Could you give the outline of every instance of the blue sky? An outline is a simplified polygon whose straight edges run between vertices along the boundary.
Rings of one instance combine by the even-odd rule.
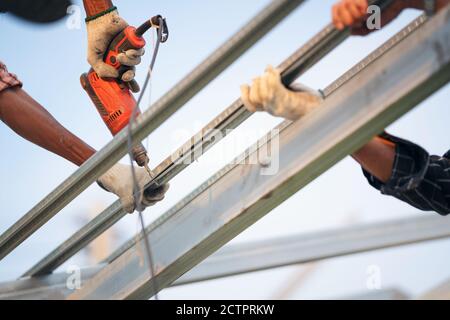
[[[112,138],[79,83],[79,75],[89,69],[86,59],[86,36],[84,24],[80,29],[68,29],[65,21],[44,27],[24,23],[7,15],[0,15],[1,34],[0,59],[24,81],[24,89],[43,105],[63,124],[95,148],[101,148]],[[382,196],[367,184],[359,167],[348,157],[270,213],[231,242],[235,243],[325,229],[345,225],[426,214],[388,197]],[[115,0],[121,14],[131,25],[137,25],[150,16],[160,13],[166,16],[171,33],[169,41],[162,45],[153,77],[151,95],[145,99],[144,109],[168,90],[269,2],[258,0],[236,1],[177,0],[155,2],[139,0],[133,1]],[[277,65],[330,22],[330,10],[334,0],[306,2],[151,135],[148,139],[152,166],[156,165],[183,142],[176,138],[183,132],[194,133],[218,114],[238,97],[241,84],[262,73],[267,64]],[[449,239],[323,261],[318,268],[291,297],[296,298],[321,298],[351,294],[366,290],[367,268],[372,265],[380,266],[383,287],[399,287],[412,294],[418,294],[449,277],[447,252],[450,248]],[[75,170],[73,165],[21,139],[2,123],[0,129],[0,144],[4,150],[0,160],[0,232],[4,231]],[[93,185],[9,256],[0,263],[0,281],[11,279],[19,275],[82,226],[88,220],[88,212],[98,211],[116,199]],[[161,298],[269,298],[303,267],[289,267],[164,290]],[[450,110],[447,105],[450,93],[448,85],[387,129],[391,132],[411,139],[437,155],[448,151],[447,126]],[[335,79],[419,14],[415,11],[409,10],[384,30],[365,38],[351,38],[298,80],[314,88],[323,88]],[[227,160],[214,157],[218,150],[214,149],[174,179],[166,200],[145,213],[148,223],[161,214],[225,164]],[[251,132],[265,133],[282,120],[258,113],[220,144],[228,144],[234,137]],[[117,245],[139,230],[136,216],[129,215],[116,225]],[[151,49],[149,45],[143,64],[139,67],[137,80],[142,82],[145,69],[149,62]],[[83,253],[74,257],[68,264],[90,264]],[[148,42],[152,43],[152,35],[147,35]],[[237,154],[229,154],[228,160]]]

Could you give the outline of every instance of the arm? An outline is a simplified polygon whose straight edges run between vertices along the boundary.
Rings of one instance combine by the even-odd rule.
[[[373,139],[352,155],[355,160],[368,172],[385,184],[390,179],[394,163],[395,155],[395,143],[380,137],[375,137]]]
[[[332,13],[333,24],[340,30],[342,30],[346,27],[351,27],[351,31],[353,35],[366,35],[376,30],[369,30],[366,25],[368,2],[367,0],[342,0],[333,6]],[[382,12],[381,21],[381,27],[383,27],[393,20],[405,9],[410,8],[424,10],[424,0],[396,0]],[[450,0],[436,0],[436,10],[438,11],[450,3]]]
[[[13,88],[9,88],[0,92],[0,119],[18,134],[27,140],[49,151],[58,155],[79,166],[95,153],[95,150],[65,128],[45,109],[22,89],[17,86]]]
[[[425,211],[435,211],[443,215],[450,214],[450,153],[445,157],[429,156],[427,152],[420,147],[412,143],[383,133],[380,137],[376,137],[352,155],[360,163],[370,184],[385,194],[391,195],[415,207]],[[285,87],[281,82],[279,71],[269,67],[264,75],[255,79],[251,86],[243,85],[241,89],[241,98],[245,106],[250,112],[259,111],[267,111],[273,115],[295,120],[302,117],[321,105],[322,99],[317,94],[306,91],[296,92]]]
[[[111,0],[83,0],[83,2],[87,17],[92,17],[110,9],[114,6]]]
[[[80,166],[96,152],[93,148],[80,139],[65,128],[42,106],[25,92],[20,86],[17,86],[0,91],[0,120],[6,124],[14,131],[25,139],[47,150],[64,158],[78,166]],[[130,167],[119,163],[114,166],[98,179],[99,185],[104,189],[117,195],[120,199],[126,211],[132,213],[135,208],[135,201],[132,193],[133,189],[133,181]],[[164,185],[153,190],[146,190],[142,199],[142,205],[145,207],[153,205],[157,202],[162,200],[169,186]],[[135,168],[139,186],[142,188],[149,183],[150,179],[144,168]]]
[[[384,194],[393,196],[421,210],[428,211],[434,211],[442,215],[450,215],[450,151],[442,157],[428,154],[426,150],[412,142],[384,133],[374,142],[373,140],[353,155],[362,166],[364,174],[372,186]]]

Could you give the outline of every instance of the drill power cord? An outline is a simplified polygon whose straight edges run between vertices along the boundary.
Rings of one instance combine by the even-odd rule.
[[[133,161],[134,159],[132,149],[133,149],[132,136],[132,127],[135,123],[140,104],[151,79],[153,70],[159,50],[159,45],[167,40],[168,36],[165,19],[161,16],[156,16],[149,20],[153,27],[157,27],[154,23],[154,19],[158,19],[157,30],[157,37],[151,61],[143,86],[131,115],[128,127],[128,139],[127,143],[129,156],[131,163],[131,168],[133,183],[133,196],[139,216],[139,220],[141,228],[142,238],[144,245],[149,267],[150,277],[153,281],[153,287],[155,300],[158,300],[158,285],[155,276],[153,257],[149,240],[146,235],[143,213],[145,207],[142,206],[142,202],[144,190],[139,187]],[[146,164],[146,169],[152,179],[153,177],[152,172]]]

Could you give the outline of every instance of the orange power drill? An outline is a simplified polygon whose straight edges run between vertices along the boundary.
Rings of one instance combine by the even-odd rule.
[[[82,86],[88,94],[106,125],[114,136],[127,126],[133,113],[134,108],[138,108],[136,101],[129,88],[124,82],[118,79],[107,78],[103,79],[99,77],[95,71],[91,68],[88,73],[82,74],[80,80]],[[161,42],[167,41],[168,31],[165,19],[158,15],[152,18],[137,28],[129,26],[114,37],[104,57],[104,62],[119,70],[119,77],[130,68],[120,64],[117,60],[117,55],[130,49],[140,49],[144,47],[146,43],[142,35],[152,27],[160,28]],[[146,150],[140,142],[132,150],[133,158],[139,166],[144,167],[150,172],[148,166],[149,159]],[[139,109],[135,111],[137,117],[140,113]]]

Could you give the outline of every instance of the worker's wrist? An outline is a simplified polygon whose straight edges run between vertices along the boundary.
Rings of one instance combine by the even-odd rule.
[[[111,0],[83,0],[84,5],[87,17],[86,20],[87,21],[93,20],[112,11],[116,9],[113,5]]]
[[[421,10],[425,10],[426,8],[425,1],[427,0],[408,0],[404,1],[397,1],[403,4],[403,9],[409,8],[412,8]],[[450,1],[448,0],[435,0],[435,10],[437,11],[448,5]]]

